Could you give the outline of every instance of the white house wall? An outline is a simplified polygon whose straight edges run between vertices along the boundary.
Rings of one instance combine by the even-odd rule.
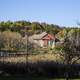
[[[44,42],[41,40],[34,40],[34,43],[41,47],[45,46],[44,45]]]
[[[43,40],[39,40],[39,43],[42,48],[44,45],[44,41]]]
[[[55,41],[53,41],[52,46],[53,49],[55,46]]]

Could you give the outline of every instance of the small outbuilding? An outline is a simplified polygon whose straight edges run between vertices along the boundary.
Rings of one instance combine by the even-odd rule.
[[[49,47],[54,48],[56,44],[57,39],[56,38],[54,35],[46,33],[47,32],[44,32],[40,34],[36,34],[29,37],[29,42],[34,43],[34,44],[39,46],[40,47],[44,48],[45,47]]]

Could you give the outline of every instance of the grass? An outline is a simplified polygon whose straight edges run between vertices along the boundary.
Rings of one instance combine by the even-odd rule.
[[[34,55],[36,54],[32,55],[29,55],[28,57],[28,61],[31,63],[35,63],[39,61],[45,62],[46,60],[47,62],[50,61],[59,62],[57,61],[61,62],[62,60],[59,54],[40,54]],[[40,77],[34,78],[36,77],[23,77],[17,76],[19,77],[10,76],[8,77],[0,77],[0,80],[67,80],[65,79],[58,79],[50,78]],[[20,62],[26,63],[26,60],[27,56],[17,56],[13,57],[3,57],[5,58],[1,57],[0,60],[0,61],[4,62],[2,61],[6,62],[17,63],[22,63]],[[80,80],[80,79],[68,79],[71,80]]]
[[[29,55],[28,57],[26,56],[17,56],[13,57],[15,56],[11,57],[0,57],[0,61],[1,61],[4,62],[2,61],[7,62],[20,63],[22,62],[25,63],[27,58],[28,58],[28,61],[32,63],[40,61],[48,61],[61,62],[61,58],[59,54],[39,54],[35,55]]]
[[[65,79],[61,78],[63,79],[56,78],[52,78],[40,77],[23,77],[17,76],[19,77],[10,76],[12,77],[0,77],[0,80],[67,80]],[[80,80],[80,79],[68,79],[71,80]]]

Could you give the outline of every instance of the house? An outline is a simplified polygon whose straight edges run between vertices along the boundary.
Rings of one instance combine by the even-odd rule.
[[[55,36],[47,33],[45,32],[44,32],[40,34],[35,34],[29,37],[29,42],[43,48],[45,47],[49,47],[54,48],[57,40]]]

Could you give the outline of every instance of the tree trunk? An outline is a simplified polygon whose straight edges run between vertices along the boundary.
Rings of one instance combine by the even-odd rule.
[[[69,75],[67,71],[66,76],[66,80],[69,80]]]
[[[70,55],[68,54],[66,54],[65,58],[66,56],[66,80],[69,80],[69,75],[70,63]]]
[[[66,80],[69,80],[69,78],[66,78]]]

